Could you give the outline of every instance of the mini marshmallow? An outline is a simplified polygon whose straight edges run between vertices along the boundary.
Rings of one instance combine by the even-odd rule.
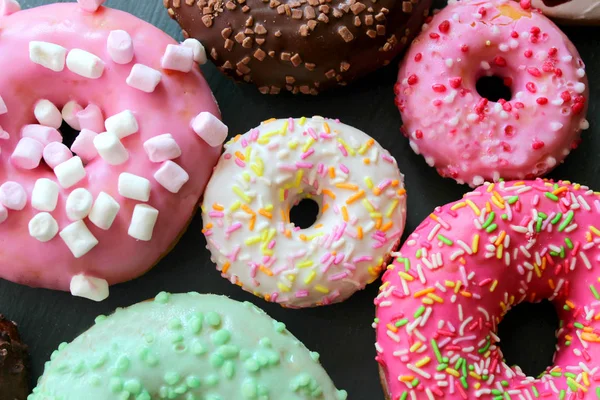
[[[86,171],[83,165],[81,158],[76,156],[58,165],[54,169],[54,171],[59,183],[63,188],[67,189],[73,186],[86,177]]]
[[[17,144],[11,156],[11,161],[13,165],[22,169],[31,170],[38,167],[42,158],[44,145],[36,140],[28,137],[23,137]]]
[[[78,188],[70,193],[66,201],[66,214],[69,220],[74,221],[81,220],[87,217],[92,209],[93,203],[93,197],[91,193],[87,190],[83,188]]]
[[[108,132],[104,132],[95,137],[93,143],[99,154],[109,165],[119,165],[125,163],[129,158],[129,154],[127,150],[116,135]]]
[[[12,181],[8,181],[0,186],[0,204],[1,204],[8,209],[11,210],[19,211],[24,209],[27,203],[27,194],[23,186],[18,183]]]
[[[130,110],[126,110],[110,117],[105,121],[105,127],[107,132],[114,134],[121,139],[122,139],[135,133],[139,131],[138,123],[134,114]]]
[[[0,115],[6,114],[8,111],[7,107],[2,97],[0,95]]]
[[[97,133],[104,132],[104,118],[101,109],[97,105],[93,104],[89,104],[84,110],[77,113],[77,117],[80,125],[80,129],[87,129]]]
[[[109,286],[107,280],[87,276],[83,274],[79,274],[72,277],[70,284],[70,291],[73,296],[85,298],[93,301],[100,302],[109,297]]]
[[[0,224],[4,223],[8,217],[8,211],[6,207],[4,205],[0,204]]]
[[[79,156],[83,161],[83,162],[88,163],[94,159],[98,154],[98,152],[94,145],[94,139],[97,135],[97,133],[87,129],[82,129],[71,146],[71,151]]]
[[[114,62],[120,64],[129,64],[133,59],[134,55],[134,51],[132,39],[129,33],[123,30],[115,30],[110,32],[107,42],[107,50],[109,55]]]
[[[89,230],[83,221],[79,220],[65,227],[59,234],[62,239],[74,256],[76,258],[80,258],[86,254],[98,244],[98,241]]]
[[[42,99],[37,102],[34,107],[34,114],[37,120],[41,125],[58,129],[62,124],[62,114],[54,104],[48,100]]]
[[[45,146],[53,142],[62,142],[63,140],[62,136],[59,131],[54,128],[47,126],[33,124],[27,125],[22,128],[21,135],[24,138],[29,138],[34,139],[40,143]]]
[[[118,180],[118,191],[121,196],[131,199],[146,202],[150,199],[151,186],[150,182],[148,179],[129,173],[121,173]]]
[[[104,192],[100,192],[93,205],[88,217],[91,222],[101,229],[106,230],[110,229],[120,209],[119,203],[112,197]]]
[[[189,180],[189,176],[187,172],[181,167],[177,164],[171,161],[165,161],[159,169],[154,175],[154,177],[159,184],[172,193],[178,193],[183,185]]]
[[[34,216],[30,221],[28,225],[29,232],[30,236],[36,239],[41,242],[47,242],[54,238],[58,232],[59,228],[57,221],[47,212],[41,212]]]
[[[76,102],[77,101],[72,100],[65,104],[61,112],[63,120],[72,128],[80,132],[81,128],[79,121],[79,119],[77,116],[79,112],[83,111],[83,107]]]
[[[192,128],[196,134],[212,147],[218,147],[222,145],[226,139],[228,134],[228,127],[216,117],[212,114],[208,112],[201,112],[192,122]]]
[[[202,65],[206,64],[207,60],[206,50],[202,44],[196,39],[190,38],[185,40],[181,45],[192,49],[193,53],[193,58],[195,62]]]
[[[101,77],[104,71],[105,64],[100,58],[93,54],[80,49],[73,49],[67,54],[66,63],[67,67],[71,72],[89,79],[97,79]]]
[[[35,184],[31,196],[31,205],[35,210],[51,212],[55,210],[57,205],[59,193],[59,186],[52,180],[45,178],[39,178]]]
[[[189,47],[170,44],[167,47],[161,62],[162,69],[174,70],[188,73],[192,70],[194,63],[194,58],[193,49]]]
[[[53,142],[45,146],[43,152],[43,158],[45,162],[50,168],[54,169],[58,165],[68,160],[73,157],[71,152],[68,147],[61,143],[57,142]]]
[[[132,87],[147,93],[152,93],[160,82],[162,78],[162,74],[158,71],[142,64],[135,64],[132,69],[131,72],[126,81],[127,84]]]
[[[64,70],[66,57],[67,53],[67,49],[61,46],[49,42],[31,41],[29,44],[29,55],[31,61],[44,67],[56,72],[60,72]]]
[[[80,6],[84,11],[91,12],[95,12],[105,1],[106,0],[77,0]]]
[[[2,129],[1,125],[0,128],[0,140],[8,140],[10,138],[10,134]]]
[[[21,10],[21,7],[19,3],[15,0],[0,0],[0,16],[7,16],[17,12]]]
[[[163,134],[147,140],[143,146],[151,162],[161,162],[174,159],[180,157],[182,153],[180,148],[174,139],[171,134]]]
[[[153,231],[155,225],[158,217],[159,211],[153,207],[143,204],[139,204],[135,206],[130,225],[128,231],[128,235],[138,240],[145,241],[149,241],[152,239]]]

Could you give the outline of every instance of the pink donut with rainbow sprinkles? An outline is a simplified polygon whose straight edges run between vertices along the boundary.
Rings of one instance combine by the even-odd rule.
[[[585,118],[588,104],[588,84],[584,64],[575,47],[553,22],[531,7],[529,1],[490,0],[486,1],[453,1],[424,26],[423,31],[410,48],[401,67],[395,88],[396,100],[404,125],[400,131],[409,138],[411,147],[442,175],[473,186],[501,179],[530,179],[544,175],[560,163],[579,144],[581,131],[590,127]],[[497,88],[486,94],[486,81]]]
[[[174,244],[196,210],[199,199],[218,159],[228,129],[218,119],[219,111],[208,85],[194,62],[201,45],[197,42],[180,45],[160,30],[129,14],[99,6],[103,1],[83,1],[79,4],[55,4],[22,11],[9,0],[0,20],[0,278],[30,286],[69,291],[74,295],[99,301],[107,297],[110,285],[133,279],[150,269]],[[72,143],[59,131],[64,124],[79,132]]]
[[[538,180],[488,183],[465,195],[462,200],[437,208],[409,237],[385,273],[376,304],[377,357],[386,394],[390,400],[421,399],[596,399],[599,393],[600,365],[600,193],[578,184]],[[520,368],[506,365],[499,345],[498,324],[511,308],[522,302],[537,302],[549,299],[556,308],[561,324],[556,334],[557,345],[552,366],[538,377],[526,376]]]

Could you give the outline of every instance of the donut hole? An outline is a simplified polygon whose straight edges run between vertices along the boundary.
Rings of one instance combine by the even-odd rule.
[[[501,340],[500,344],[507,366],[518,365],[526,375],[536,377],[552,365],[557,342],[555,333],[559,328],[559,318],[555,308],[547,299],[539,303],[522,303],[516,306],[509,311],[499,325],[498,334]]]
[[[74,129],[69,125],[65,122],[64,121],[59,129],[59,130],[63,138],[63,144],[69,148],[71,148],[72,145],[76,139],[80,132]]]
[[[290,210],[290,222],[301,229],[307,229],[314,225],[319,215],[320,211],[320,207],[318,203],[314,199],[310,198],[301,198]]]
[[[483,76],[478,79],[476,83],[476,89],[479,95],[488,100],[493,102],[497,102],[501,99],[508,101],[512,100],[512,91],[510,87],[506,85],[505,79],[501,77],[496,75],[490,76]]]

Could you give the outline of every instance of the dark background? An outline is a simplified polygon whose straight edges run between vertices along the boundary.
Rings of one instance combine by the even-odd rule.
[[[350,399],[374,400],[383,398],[378,379],[374,347],[375,335],[371,326],[375,310],[373,304],[378,282],[341,304],[317,309],[285,310],[274,304],[269,304],[244,292],[221,277],[210,260],[201,231],[201,219],[199,213],[175,249],[150,272],[135,281],[111,287],[110,298],[99,304],[64,293],[24,287],[0,280],[0,312],[19,323],[22,336],[31,349],[34,383],[43,371],[43,364],[60,342],[71,341],[91,325],[96,315],[109,313],[117,307],[126,306],[152,297],[162,290],[177,292],[195,291],[228,295],[235,299],[252,301],[278,320],[282,321],[310,349],[321,353],[321,361],[338,387],[348,390]],[[210,62],[203,69],[232,135],[246,132],[264,119],[319,115],[337,118],[370,134],[397,159],[401,171],[405,174],[408,193],[408,216],[405,237],[437,206],[456,200],[469,189],[441,177],[410,149],[408,142],[399,132],[401,121],[393,100],[393,85],[396,79],[397,63],[345,88],[324,93],[318,97],[289,95],[263,96],[251,85],[239,86],[221,76]],[[593,98],[588,115],[592,127],[584,133],[582,146],[549,176],[573,180],[600,190],[600,148],[598,107],[600,100],[600,57],[600,28],[564,28],[567,34],[578,48],[587,66]],[[538,374],[551,362],[554,341],[553,330],[557,325],[552,307],[522,305],[510,313],[500,328],[501,344],[509,363],[519,363],[525,372]],[[108,0],[107,5],[128,11],[164,30],[178,40],[182,40],[179,28],[168,16],[162,5],[162,0]],[[26,8],[55,2],[51,0],[21,0],[21,5]]]

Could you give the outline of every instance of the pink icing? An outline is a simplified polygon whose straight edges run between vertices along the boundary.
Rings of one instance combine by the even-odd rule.
[[[188,74],[161,70],[161,58],[167,46],[176,42],[166,34],[147,23],[121,11],[103,8],[96,13],[85,12],[76,4],[54,4],[0,17],[0,54],[11,55],[0,58],[0,94],[6,103],[9,113],[0,116],[0,124],[10,135],[10,139],[0,141],[0,182],[15,181],[23,185],[30,201],[32,190],[37,179],[46,178],[57,181],[53,171],[45,164],[31,171],[16,168],[9,159],[19,140],[22,127],[34,123],[34,105],[40,98],[48,99],[60,108],[72,99],[82,105],[97,104],[106,118],[127,109],[132,110],[139,124],[139,132],[122,140],[130,155],[128,162],[118,166],[110,166],[98,156],[86,165],[87,177],[69,190],[60,189],[57,209],[51,213],[61,230],[72,222],[67,219],[65,207],[68,194],[77,187],[86,187],[95,198],[102,190],[120,202],[120,211],[110,230],[104,232],[86,219],[85,223],[100,243],[81,259],[76,259],[58,235],[45,244],[31,237],[28,231],[28,223],[37,213],[28,201],[24,211],[9,211],[7,220],[0,225],[0,277],[27,285],[68,291],[71,277],[81,273],[106,280],[111,284],[127,281],[144,273],[169,249],[191,217],[222,148],[208,146],[189,128],[192,118],[205,110],[219,116],[219,111],[207,84],[197,67]],[[83,78],[66,69],[58,74],[29,60],[28,43],[33,40],[56,43],[68,49],[78,48],[91,52],[107,63],[102,78],[95,80]],[[149,179],[151,183],[151,196],[148,204],[160,211],[151,242],[138,241],[127,234],[134,208],[139,202],[121,197],[117,189],[117,180],[121,172],[127,172]],[[125,29],[132,37],[135,50],[135,62],[147,65],[164,73],[162,80],[154,93],[148,94],[127,86],[125,82],[133,64],[121,65],[112,62],[107,51],[107,39],[111,30]],[[170,132],[184,152],[174,161],[188,173],[190,178],[178,194],[170,193],[152,177],[162,164],[150,162],[143,148],[143,143],[152,137]]]
[[[450,177],[462,183],[478,185],[488,180],[533,178],[544,174],[561,162],[578,143],[581,129],[587,127],[586,117],[588,90],[584,64],[574,46],[553,22],[537,12],[522,9],[517,2],[502,0],[487,1],[455,2],[440,12],[428,23],[407,54],[399,74],[396,99],[404,124],[402,131],[409,139],[413,149],[424,156],[428,164],[435,167],[442,176]],[[495,75],[505,79],[512,90],[513,97],[508,101],[489,102],[477,93],[476,81],[484,75]]]
[[[546,399],[579,399],[596,392],[595,386],[600,378],[600,321],[599,271],[600,253],[600,194],[580,185],[564,182],[554,183],[540,179],[533,181],[487,184],[468,194],[461,200],[438,208],[410,236],[393,264],[387,268],[377,300],[377,360],[382,367],[391,399],[456,399],[495,398],[530,399],[540,397]],[[527,377],[518,369],[505,365],[496,334],[498,324],[511,307],[524,301],[534,302],[549,298],[555,306],[562,323],[557,335],[557,349],[554,362],[540,378]]]

